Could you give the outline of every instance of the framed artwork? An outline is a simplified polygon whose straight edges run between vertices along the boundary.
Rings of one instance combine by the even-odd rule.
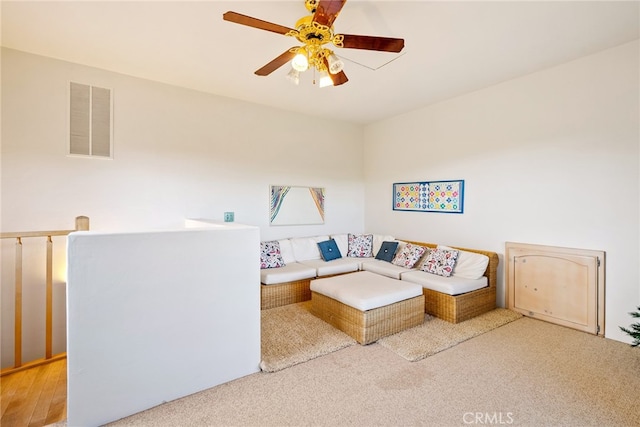
[[[450,180],[448,181],[429,181],[419,182],[397,183],[393,183],[393,210],[425,212],[463,213],[464,197],[464,180]]]
[[[318,187],[286,186],[270,185],[270,225],[274,226],[283,225],[307,225],[324,224],[324,211],[325,189]]]

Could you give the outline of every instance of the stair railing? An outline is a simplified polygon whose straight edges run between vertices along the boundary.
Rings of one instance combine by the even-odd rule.
[[[16,232],[0,232],[0,239],[15,239],[15,286],[14,297],[15,301],[14,328],[14,362],[13,367],[6,368],[0,371],[0,377],[28,368],[66,357],[66,352],[54,356],[52,353],[53,343],[53,244],[52,236],[65,236],[72,232],[89,230],[89,218],[85,216],[78,216],[75,220],[75,230],[38,231]],[[23,322],[22,281],[23,272],[22,257],[22,249],[23,239],[46,236],[46,266],[45,339],[45,358],[23,363],[22,358],[22,326]]]

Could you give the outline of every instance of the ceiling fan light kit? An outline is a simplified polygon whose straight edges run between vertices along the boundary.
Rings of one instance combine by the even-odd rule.
[[[320,87],[336,86],[346,83],[348,79],[343,71],[344,63],[332,50],[323,45],[330,43],[339,48],[345,48],[392,52],[397,53],[404,48],[404,39],[382,37],[342,34],[334,34],[333,24],[347,0],[305,0],[305,6],[311,14],[298,20],[294,29],[265,21],[230,11],[223,14],[223,19],[232,22],[296,38],[303,45],[292,47],[255,72],[259,77],[268,75],[288,62],[291,63],[292,68],[287,75],[288,79],[298,86],[300,73],[312,68],[319,73],[320,77],[318,83]]]

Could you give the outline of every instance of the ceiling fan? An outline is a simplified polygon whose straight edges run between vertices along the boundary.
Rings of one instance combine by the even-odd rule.
[[[334,33],[333,24],[347,0],[305,0],[305,6],[310,14],[298,20],[294,29],[230,11],[223,14],[224,20],[296,38],[303,45],[292,47],[259,69],[255,71],[255,75],[266,76],[290,61],[292,68],[287,77],[297,85],[299,81],[299,73],[313,67],[320,73],[319,87],[332,85],[337,86],[345,83],[349,80],[343,70],[344,63],[329,49],[324,46],[329,43],[339,48],[362,49],[367,50],[399,53],[404,48],[404,39],[383,37]]]

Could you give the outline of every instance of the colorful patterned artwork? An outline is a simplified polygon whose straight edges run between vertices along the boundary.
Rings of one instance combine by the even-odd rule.
[[[426,212],[463,213],[464,180],[456,180],[452,181],[433,181],[402,183],[397,183],[393,184],[393,210],[400,210]]]

